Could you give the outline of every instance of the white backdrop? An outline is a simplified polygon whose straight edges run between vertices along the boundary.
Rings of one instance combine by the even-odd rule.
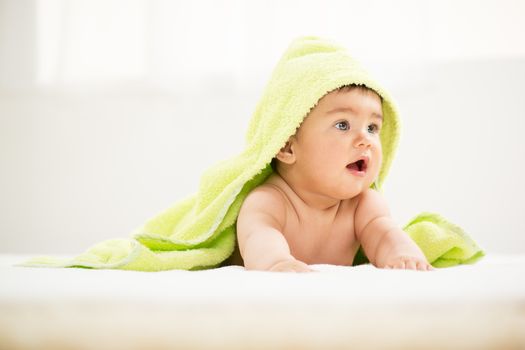
[[[303,35],[321,35],[344,44],[392,93],[397,100],[402,116],[402,133],[400,146],[385,188],[394,218],[402,224],[421,211],[437,211],[465,228],[489,253],[525,253],[525,224],[521,216],[525,195],[524,138],[523,83],[525,79],[524,2],[518,1],[255,1],[39,0],[0,0],[0,251],[14,253],[77,253],[104,239],[127,236],[136,227],[181,198],[196,191],[201,172],[215,162],[241,152],[245,129],[271,71],[292,38]]]

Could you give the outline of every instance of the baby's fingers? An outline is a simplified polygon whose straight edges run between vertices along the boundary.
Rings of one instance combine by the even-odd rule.
[[[419,261],[417,264],[417,270],[427,271],[431,271],[435,269],[430,265],[430,264],[425,261]]]
[[[414,270],[418,269],[417,264],[416,262],[412,260],[409,260],[405,262],[405,268],[408,269]]]
[[[271,267],[269,271],[278,272],[295,272],[299,273],[306,272],[312,272],[316,271],[312,269],[308,265],[300,261],[296,260],[286,260],[279,262]]]
[[[435,270],[434,267],[427,262],[426,261],[422,263],[421,262],[422,266],[421,270],[429,271],[433,271]]]
[[[405,261],[403,260],[398,260],[394,265],[394,269],[405,269]]]

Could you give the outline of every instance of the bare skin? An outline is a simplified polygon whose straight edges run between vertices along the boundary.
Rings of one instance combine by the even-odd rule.
[[[392,268],[428,270],[432,268],[419,248],[393,221],[386,202],[379,192],[369,188],[380,171],[382,154],[379,136],[382,123],[381,99],[371,90],[352,89],[332,92],[324,96],[311,111],[298,130],[276,156],[278,160],[277,171],[264,183],[251,192],[242,205],[237,222],[238,247],[246,269],[286,272],[310,272],[310,264],[330,264],[351,266],[360,244],[372,264],[381,268]]]

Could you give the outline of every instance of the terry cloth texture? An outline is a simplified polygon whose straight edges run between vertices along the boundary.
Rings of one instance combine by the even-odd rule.
[[[397,110],[391,97],[342,47],[333,42],[316,37],[302,37],[293,41],[276,66],[248,126],[245,149],[238,155],[212,166],[202,175],[197,193],[179,202],[148,221],[131,235],[131,239],[115,239],[101,242],[75,258],[66,260],[49,257],[36,257],[22,264],[26,266],[104,268],[150,271],[174,269],[196,269],[216,267],[233,253],[236,241],[235,222],[243,201],[251,190],[264,181],[272,172],[271,161],[311,110],[325,94],[345,85],[364,85],[381,95],[384,120],[380,136],[382,144],[383,161],[377,182],[372,186],[380,190],[387,175],[398,143],[399,125]],[[448,266],[463,263],[472,263],[484,254],[461,229],[435,214],[424,213],[415,218],[405,229],[422,249],[431,263],[436,266]]]

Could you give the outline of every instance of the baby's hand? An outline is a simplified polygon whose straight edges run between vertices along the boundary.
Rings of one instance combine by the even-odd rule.
[[[294,259],[292,260],[286,260],[280,261],[273,265],[269,270],[269,271],[278,272],[312,272],[316,270],[311,269],[308,265],[298,260]]]
[[[428,263],[426,259],[418,257],[402,255],[388,259],[382,267],[386,269],[407,269],[427,271],[434,270],[434,268]]]

